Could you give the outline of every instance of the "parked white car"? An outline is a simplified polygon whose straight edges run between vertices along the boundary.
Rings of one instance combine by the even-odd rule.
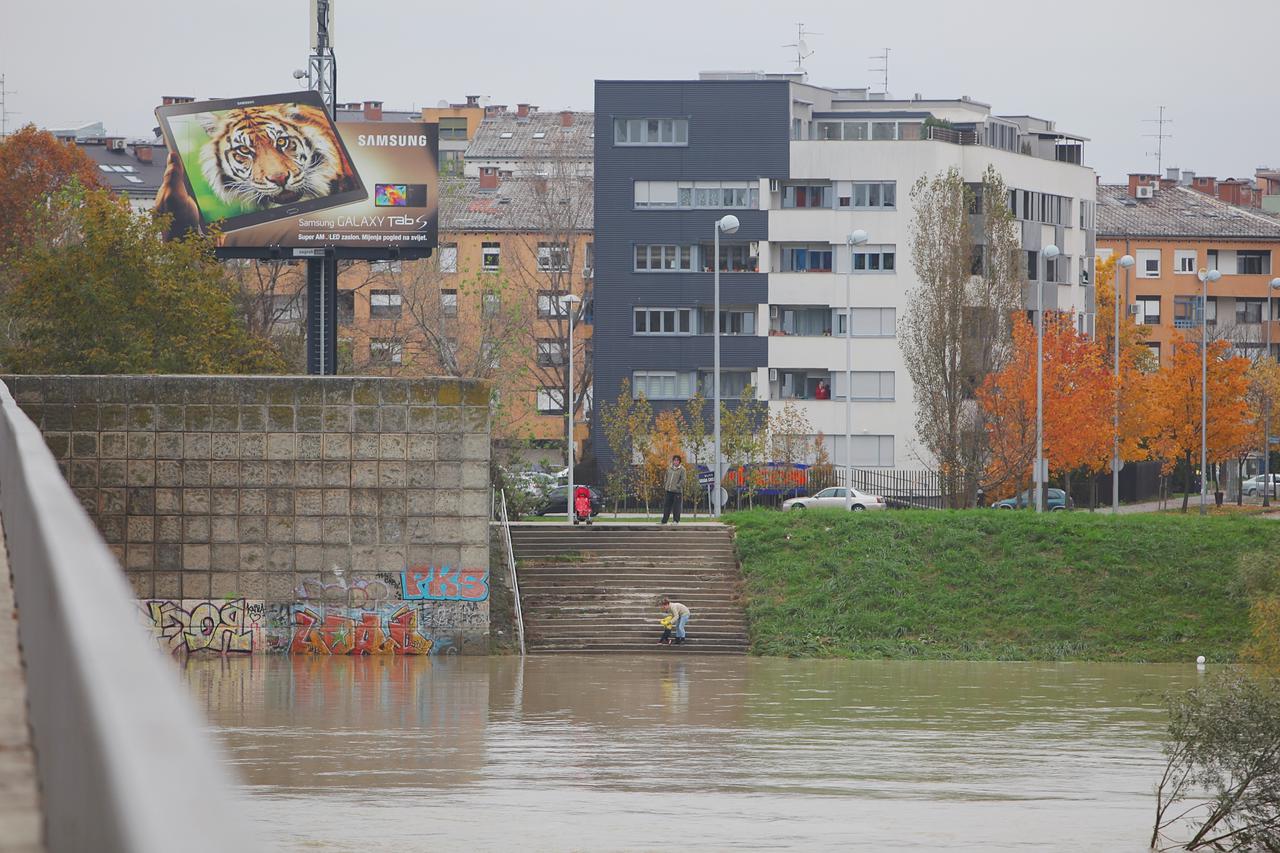
[[[1264,486],[1265,480],[1263,475],[1256,475],[1249,478],[1243,482],[1243,490],[1245,495],[1251,497],[1261,494]],[[1273,473],[1269,475],[1271,479],[1272,485],[1271,493],[1274,495],[1280,495],[1280,473]]]
[[[782,505],[783,510],[815,508],[834,508],[841,509],[845,507],[847,492],[852,491],[852,510],[856,511],[885,509],[886,505],[883,497],[860,492],[856,489],[848,490],[843,487],[828,487],[811,496],[798,497],[784,501]]]

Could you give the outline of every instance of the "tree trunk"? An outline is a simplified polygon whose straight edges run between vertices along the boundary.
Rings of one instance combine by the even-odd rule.
[[[1192,477],[1191,456],[1188,451],[1184,457],[1185,464],[1184,489],[1181,511],[1185,514],[1188,510],[1188,503],[1192,485]],[[1207,476],[1207,472],[1202,472],[1201,477]]]
[[[1237,482],[1237,506],[1243,506],[1243,472],[1245,464],[1245,460],[1243,458],[1238,461]]]

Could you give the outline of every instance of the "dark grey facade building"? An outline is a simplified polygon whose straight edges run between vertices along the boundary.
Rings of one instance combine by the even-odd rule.
[[[754,317],[757,305],[768,302],[768,274],[758,265],[759,245],[768,239],[768,212],[757,202],[760,179],[785,177],[789,165],[789,88],[784,80],[744,81],[597,81],[595,93],[595,264],[594,399],[597,408],[616,402],[624,380],[650,382],[647,395],[655,412],[681,405],[692,383],[707,383],[713,360],[711,314],[713,303],[712,243],[715,223],[728,212],[737,216],[742,226],[736,234],[721,239],[722,396],[735,397],[742,378],[767,364],[767,338],[754,333]],[[680,183],[677,196],[641,200],[647,181]],[[613,462],[598,418],[593,418],[593,448],[605,469]],[[688,335],[638,334],[637,323],[647,327],[653,323],[684,325]],[[731,316],[735,309],[752,315],[750,330]]]

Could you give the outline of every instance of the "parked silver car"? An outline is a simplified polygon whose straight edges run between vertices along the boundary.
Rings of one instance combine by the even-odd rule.
[[[1249,478],[1242,483],[1243,491],[1246,496],[1253,497],[1261,494],[1264,486],[1265,480],[1263,475],[1256,475]],[[1280,473],[1273,473],[1269,475],[1272,484],[1271,491],[1271,495],[1280,495]]]
[[[782,506],[783,510],[797,510],[811,508],[831,508],[844,509],[848,490],[843,487],[828,487],[811,496],[796,497],[783,502]],[[867,494],[853,488],[851,510],[856,511],[885,509],[885,502],[882,496]]]

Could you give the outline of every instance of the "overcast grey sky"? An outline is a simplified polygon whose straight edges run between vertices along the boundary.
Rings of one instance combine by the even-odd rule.
[[[811,30],[810,81],[820,85],[861,86],[874,82],[870,56],[890,47],[890,92],[897,97],[974,97],[1001,113],[1038,115],[1092,139],[1085,158],[1109,181],[1155,166],[1153,124],[1160,103],[1172,120],[1163,163],[1221,177],[1251,176],[1256,165],[1280,164],[1280,60],[1267,45],[1279,17],[1277,0],[1060,0],[1051,3],[1022,0],[897,0],[893,2],[790,0],[651,0],[628,4],[574,0],[491,0],[481,3],[398,0],[336,0],[339,100],[382,99],[388,108],[420,107],[473,94],[489,95],[498,103],[531,102],[545,108],[592,109],[594,79],[688,79],[707,69],[789,70],[797,21]],[[0,74],[6,74],[10,122],[48,126],[101,119],[110,133],[149,135],[161,95],[233,96],[293,89],[292,69],[304,67],[308,51],[307,0],[132,0],[111,4],[78,0],[3,0],[0,16]]]

